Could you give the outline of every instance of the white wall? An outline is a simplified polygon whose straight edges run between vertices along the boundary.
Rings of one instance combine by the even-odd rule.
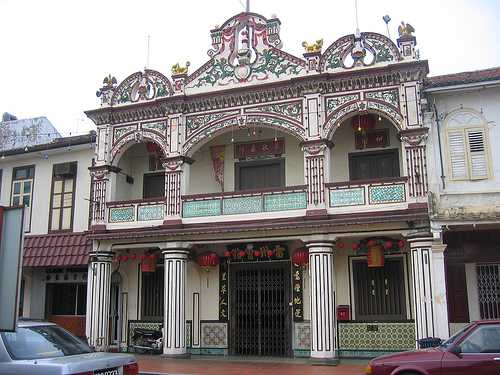
[[[88,229],[89,200],[90,196],[90,174],[88,169],[91,165],[91,161],[93,156],[93,151],[89,145],[75,146],[69,151],[67,148],[47,151],[48,159],[42,158],[41,154],[37,152],[31,152],[24,154],[6,157],[0,161],[0,168],[3,174],[1,183],[0,200],[1,205],[9,206],[11,202],[12,174],[12,168],[33,165],[35,165],[35,176],[34,180],[31,225],[31,230],[28,234],[44,234],[48,232],[48,227],[50,199],[52,181],[53,165],[56,164],[77,161],[77,173],[75,197],[75,206],[73,226],[73,231],[80,232]]]
[[[221,135],[204,145],[191,156],[195,161],[190,167],[190,183],[187,189],[188,194],[215,193],[220,192],[220,187],[216,182],[214,177],[212,161],[210,151],[210,146],[225,144],[224,183],[224,190],[228,192],[234,191],[235,169],[234,148],[231,139],[233,137],[235,143],[240,142],[247,142],[263,140],[273,140],[275,136],[285,139],[285,152],[282,156],[285,160],[285,174],[286,186],[304,185],[303,160],[303,153],[300,148],[298,140],[291,136],[268,129],[257,129],[257,134],[249,136],[246,130],[241,130],[233,132],[228,132]]]
[[[382,118],[382,120],[376,124],[376,129],[389,129],[389,146],[384,148],[372,148],[361,150],[355,149],[355,132],[351,124],[351,120],[349,119],[342,124],[336,131],[333,137],[332,141],[334,145],[331,150],[330,169],[330,176],[331,182],[344,182],[350,180],[349,173],[349,153],[371,152],[384,150],[399,149],[399,157],[400,175],[404,176],[401,148],[401,142],[398,140],[396,128],[386,120]]]
[[[443,189],[440,177],[441,175],[437,126],[435,119],[431,123],[430,139],[428,143],[429,150],[428,155],[432,160],[428,164],[428,169],[431,185],[431,190],[436,193],[442,194],[491,193],[500,191],[500,130],[499,126],[500,120],[500,87],[493,88],[473,89],[465,91],[438,93],[431,93],[431,102],[436,101],[436,106],[440,119],[442,154],[446,188]],[[452,112],[461,108],[474,110],[483,115],[487,125],[490,148],[492,178],[483,180],[457,181],[451,181],[448,166],[448,152],[446,146],[446,128],[447,116]],[[479,198],[472,197],[469,199],[474,200]]]

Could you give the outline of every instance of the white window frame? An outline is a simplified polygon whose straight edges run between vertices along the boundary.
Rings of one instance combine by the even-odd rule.
[[[34,183],[35,175],[35,165],[30,165],[26,166],[17,167],[13,168],[12,174],[11,197],[10,205],[14,205],[14,198],[19,198],[19,205],[23,205],[24,197],[29,195],[29,206],[24,208],[24,232],[27,233],[31,231],[31,217],[33,202]],[[17,179],[15,178],[15,174],[17,170],[24,169],[30,169],[33,168],[33,176],[29,178]],[[24,190],[24,185],[26,182],[30,182],[30,192],[25,194]],[[20,185],[19,193],[15,193],[15,187],[16,183]]]

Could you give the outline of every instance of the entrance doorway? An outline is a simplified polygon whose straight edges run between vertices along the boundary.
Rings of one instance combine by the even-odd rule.
[[[265,356],[284,357],[291,356],[291,294],[290,261],[271,261],[273,262],[230,264],[229,270],[230,300],[230,318],[229,322],[230,334],[230,351],[231,355],[256,356]]]

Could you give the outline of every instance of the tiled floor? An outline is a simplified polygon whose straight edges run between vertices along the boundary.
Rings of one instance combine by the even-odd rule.
[[[195,356],[190,359],[165,359],[158,356],[136,355],[139,365],[140,373],[160,374],[219,375],[248,375],[252,374],[269,375],[362,375],[367,361],[359,361],[347,360],[341,361],[340,365],[334,367],[332,366],[310,365],[304,360],[285,360],[263,359],[239,359],[235,358],[225,359],[207,359],[207,357],[201,358]]]

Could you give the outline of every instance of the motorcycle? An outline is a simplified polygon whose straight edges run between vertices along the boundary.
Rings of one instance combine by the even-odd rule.
[[[143,328],[136,328],[133,333],[132,340],[131,348],[141,353],[145,353],[158,354],[162,353],[163,341],[163,329],[161,325],[159,330]]]

